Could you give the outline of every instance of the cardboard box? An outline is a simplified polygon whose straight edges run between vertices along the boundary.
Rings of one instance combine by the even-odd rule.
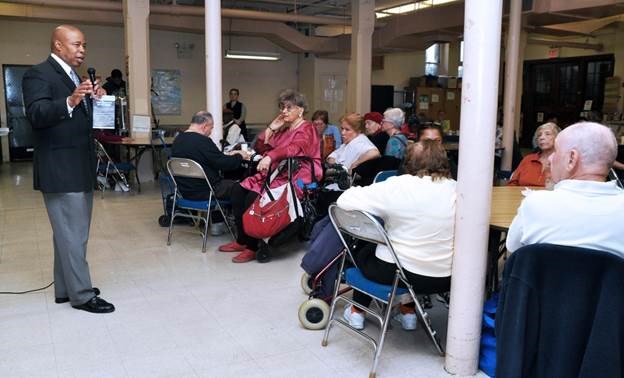
[[[445,104],[445,90],[441,88],[429,87],[420,87],[416,89],[415,113],[417,114],[424,113],[429,119],[433,121],[437,120],[439,111],[444,110]]]

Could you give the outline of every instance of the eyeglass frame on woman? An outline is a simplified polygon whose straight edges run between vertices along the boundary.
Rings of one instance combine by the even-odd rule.
[[[279,107],[280,112],[283,112],[285,109],[287,113],[289,113],[291,112],[300,106],[298,106],[294,104],[283,105],[285,104],[279,104],[278,109]]]

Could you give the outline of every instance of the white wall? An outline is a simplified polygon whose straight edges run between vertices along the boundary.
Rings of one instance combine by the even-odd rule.
[[[424,75],[425,59],[424,51],[417,51],[413,52],[407,52],[388,54],[384,55],[384,70],[374,70],[372,73],[372,85],[393,85],[396,91],[403,90],[404,86],[408,86],[410,77],[415,77]]]

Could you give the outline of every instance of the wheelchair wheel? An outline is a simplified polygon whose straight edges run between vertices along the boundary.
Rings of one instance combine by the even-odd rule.
[[[158,222],[161,227],[168,227],[170,222],[170,217],[165,214],[163,214],[158,218]]]
[[[330,306],[322,299],[315,298],[306,301],[302,303],[299,309],[298,316],[301,323],[304,328],[312,330],[317,330],[324,329],[329,321]]]
[[[303,292],[307,295],[309,295],[313,290],[312,286],[313,282],[313,277],[312,277],[306,272],[304,272],[301,277],[301,285]]]

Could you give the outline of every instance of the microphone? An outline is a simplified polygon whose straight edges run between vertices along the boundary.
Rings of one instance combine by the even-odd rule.
[[[89,67],[87,70],[88,75],[90,80],[92,84],[93,85],[95,86],[96,77],[95,75],[96,71],[93,67]]]

